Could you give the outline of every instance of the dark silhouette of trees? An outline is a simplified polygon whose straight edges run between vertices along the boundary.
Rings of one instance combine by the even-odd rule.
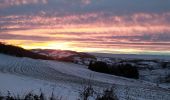
[[[39,59],[50,60],[54,60],[50,57],[49,57],[35,53],[34,53],[30,51],[17,46],[9,45],[5,44],[0,42],[0,53],[1,53],[13,56],[20,57],[27,57],[35,59]]]
[[[137,67],[133,66],[130,64],[119,64],[113,65],[111,66],[107,65],[107,63],[100,61],[96,61],[98,62],[90,62],[89,66],[88,68],[93,71],[104,73],[110,74],[114,75],[121,76],[129,78],[133,78],[138,79],[139,77],[139,73]]]
[[[139,73],[137,67],[133,66],[130,64],[120,64],[115,66],[114,64],[111,68],[111,72],[115,74],[115,75],[122,76],[129,78],[133,78],[138,79],[139,77]]]
[[[110,73],[108,65],[104,62],[100,61],[94,62],[91,61],[89,65],[89,69],[90,69],[94,71],[105,73]]]

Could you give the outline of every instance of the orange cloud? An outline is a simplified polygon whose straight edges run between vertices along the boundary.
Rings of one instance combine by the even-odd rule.
[[[45,14],[25,16],[24,15],[18,16],[20,15],[14,16],[1,16],[0,25],[1,23],[1,32],[0,34],[4,33],[9,34],[5,36],[5,34],[3,39],[1,35],[1,40],[5,40],[8,35],[16,36],[14,40],[10,39],[6,41],[16,41],[12,42],[26,48],[45,48],[64,49],[68,49],[82,51],[96,50],[112,52],[139,52],[148,51],[154,48],[155,51],[165,51],[170,49],[170,47],[166,44],[170,42],[168,39],[170,30],[170,24],[168,20],[170,13],[156,14],[140,13],[136,13],[131,15],[113,16],[106,16],[102,13],[91,13],[76,15],[72,15],[58,16],[54,14],[53,16],[49,16]],[[24,39],[27,39],[28,44],[23,42]],[[18,40],[21,38],[22,36],[22,41]],[[157,43],[163,43],[161,44],[155,44]]]

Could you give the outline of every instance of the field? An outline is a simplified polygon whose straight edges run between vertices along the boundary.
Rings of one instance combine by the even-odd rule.
[[[100,93],[101,90],[114,86],[115,88],[116,94],[120,100],[169,100],[170,96],[170,90],[163,88],[157,86],[156,84],[144,81],[132,79],[125,78],[112,75],[105,74],[91,71],[87,68],[87,66],[70,63],[46,60],[42,60],[36,59],[38,60],[27,58],[21,58],[9,56],[2,54],[0,54],[0,90],[2,95],[4,95],[9,91],[14,95],[21,94],[19,95],[25,94],[28,92],[32,92],[39,93],[41,89],[48,97],[54,89],[54,94],[60,97],[62,97],[62,100],[75,100],[80,98],[79,94],[82,89],[84,85],[87,85],[89,80],[93,87],[94,87],[95,91]],[[92,96],[90,99],[94,99]]]

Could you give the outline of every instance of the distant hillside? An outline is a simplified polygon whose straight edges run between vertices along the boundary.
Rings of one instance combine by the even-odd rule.
[[[70,62],[76,63],[80,64],[89,65],[89,62],[93,60],[96,60],[96,57],[90,54],[86,53],[73,51],[67,50],[62,50],[46,49],[33,49],[32,52],[47,56],[51,57],[56,60]]]
[[[157,59],[162,60],[168,60],[169,62],[170,58],[170,55],[158,55],[144,54],[118,54],[104,53],[88,53],[97,57],[105,57],[114,58],[118,58],[123,59],[121,58],[126,59],[140,59],[144,60],[142,59],[149,60],[155,60],[153,59],[159,60]]]
[[[50,57],[46,57],[48,56],[38,54],[30,51],[17,46],[10,45],[6,44],[0,42],[0,53],[1,53],[13,56],[20,57],[27,57],[35,59],[39,59],[50,60],[54,60]]]

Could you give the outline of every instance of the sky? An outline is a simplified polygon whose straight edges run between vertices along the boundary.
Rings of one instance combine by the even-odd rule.
[[[170,0],[0,0],[0,41],[6,43],[15,45],[20,46],[27,49],[33,49],[37,48],[46,49],[53,49],[72,50],[84,52],[91,52],[114,53],[139,54],[159,54],[161,55],[166,54],[170,55]]]

